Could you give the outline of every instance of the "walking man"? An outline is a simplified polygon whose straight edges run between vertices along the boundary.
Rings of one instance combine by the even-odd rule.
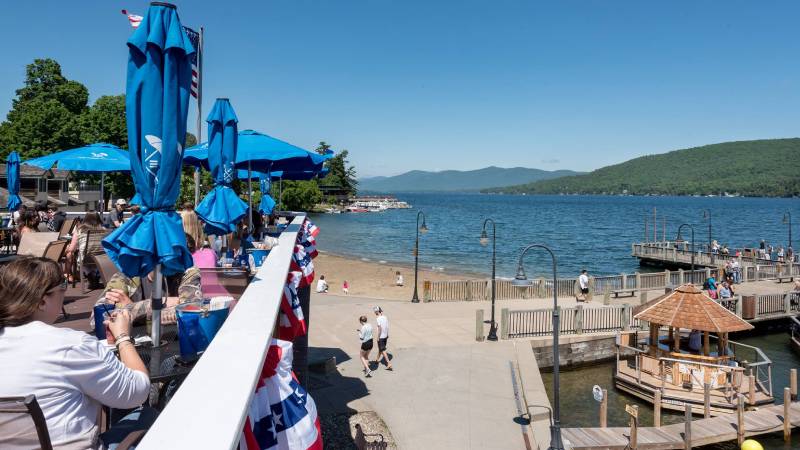
[[[378,330],[378,355],[376,359],[376,364],[380,364],[380,360],[384,359],[388,370],[393,370],[391,362],[387,352],[387,343],[389,335],[389,323],[388,318],[384,315],[381,307],[375,305],[374,312],[377,317],[376,319]]]
[[[580,295],[579,295],[578,299],[582,301],[586,301],[589,291],[589,278],[586,269],[582,269],[579,278]]]

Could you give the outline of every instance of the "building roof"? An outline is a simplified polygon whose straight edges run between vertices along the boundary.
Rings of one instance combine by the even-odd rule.
[[[678,287],[673,291],[643,305],[634,310],[635,318],[656,324],[680,328],[721,333],[749,330],[755,328],[750,324],[716,302],[692,284],[686,284]]]
[[[38,167],[29,165],[22,163],[20,166],[20,176],[28,178],[34,177],[38,178],[43,177],[50,178],[63,179],[68,177],[69,171],[57,169],[42,169]],[[7,165],[5,164],[0,164],[0,177],[6,177]]]

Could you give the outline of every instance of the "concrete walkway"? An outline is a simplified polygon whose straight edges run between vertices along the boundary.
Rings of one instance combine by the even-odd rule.
[[[337,357],[337,372],[325,380],[331,385],[312,391],[321,411],[375,411],[387,424],[400,449],[526,449],[526,438],[536,448],[530,427],[520,420],[515,394],[536,385],[534,380],[528,385],[515,378],[518,343],[511,341],[475,342],[475,310],[489,303],[449,303],[413,304],[406,302],[313,294],[311,302],[311,331],[309,342],[313,358],[329,354]],[[376,305],[382,306],[390,320],[389,350],[393,357],[394,371],[387,371],[382,365],[370,379],[364,377],[358,355],[359,343],[356,333],[359,315],[366,315],[374,325],[375,318],[371,308]],[[528,359],[532,359],[529,345],[524,345]]]

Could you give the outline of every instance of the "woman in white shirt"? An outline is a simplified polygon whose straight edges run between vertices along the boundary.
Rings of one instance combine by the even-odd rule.
[[[119,359],[93,336],[75,330],[52,327],[61,312],[66,284],[58,264],[45,258],[21,258],[0,269],[0,367],[0,397],[35,395],[44,415],[54,449],[97,449],[106,446],[112,448],[123,438],[111,437],[120,433],[113,427],[100,437],[97,420],[100,416],[101,405],[119,409],[137,408],[147,400],[151,387],[146,367],[134,347],[130,333],[131,319],[127,310],[118,310],[106,323],[111,334],[115,336]],[[149,411],[134,413],[138,420],[152,422],[154,415]],[[143,428],[150,424],[141,423],[141,427],[131,427],[133,415],[125,418],[128,430]],[[6,437],[0,435],[0,448]]]
[[[361,360],[364,367],[364,372],[366,377],[371,377],[371,371],[369,367],[369,355],[373,347],[373,330],[371,325],[367,321],[367,317],[362,315],[359,319],[359,323],[361,324],[361,328],[357,330],[360,342],[361,342],[360,355]]]

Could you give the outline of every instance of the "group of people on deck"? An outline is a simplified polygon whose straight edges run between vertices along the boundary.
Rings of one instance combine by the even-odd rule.
[[[704,282],[703,287],[709,297],[713,299],[731,299],[734,295],[733,283],[726,279],[725,281],[719,282],[713,277],[710,277]]]
[[[794,263],[796,258],[793,248],[790,245],[785,248],[781,244],[776,248],[772,245],[768,245],[765,240],[760,240],[757,256],[760,259],[782,263]]]

